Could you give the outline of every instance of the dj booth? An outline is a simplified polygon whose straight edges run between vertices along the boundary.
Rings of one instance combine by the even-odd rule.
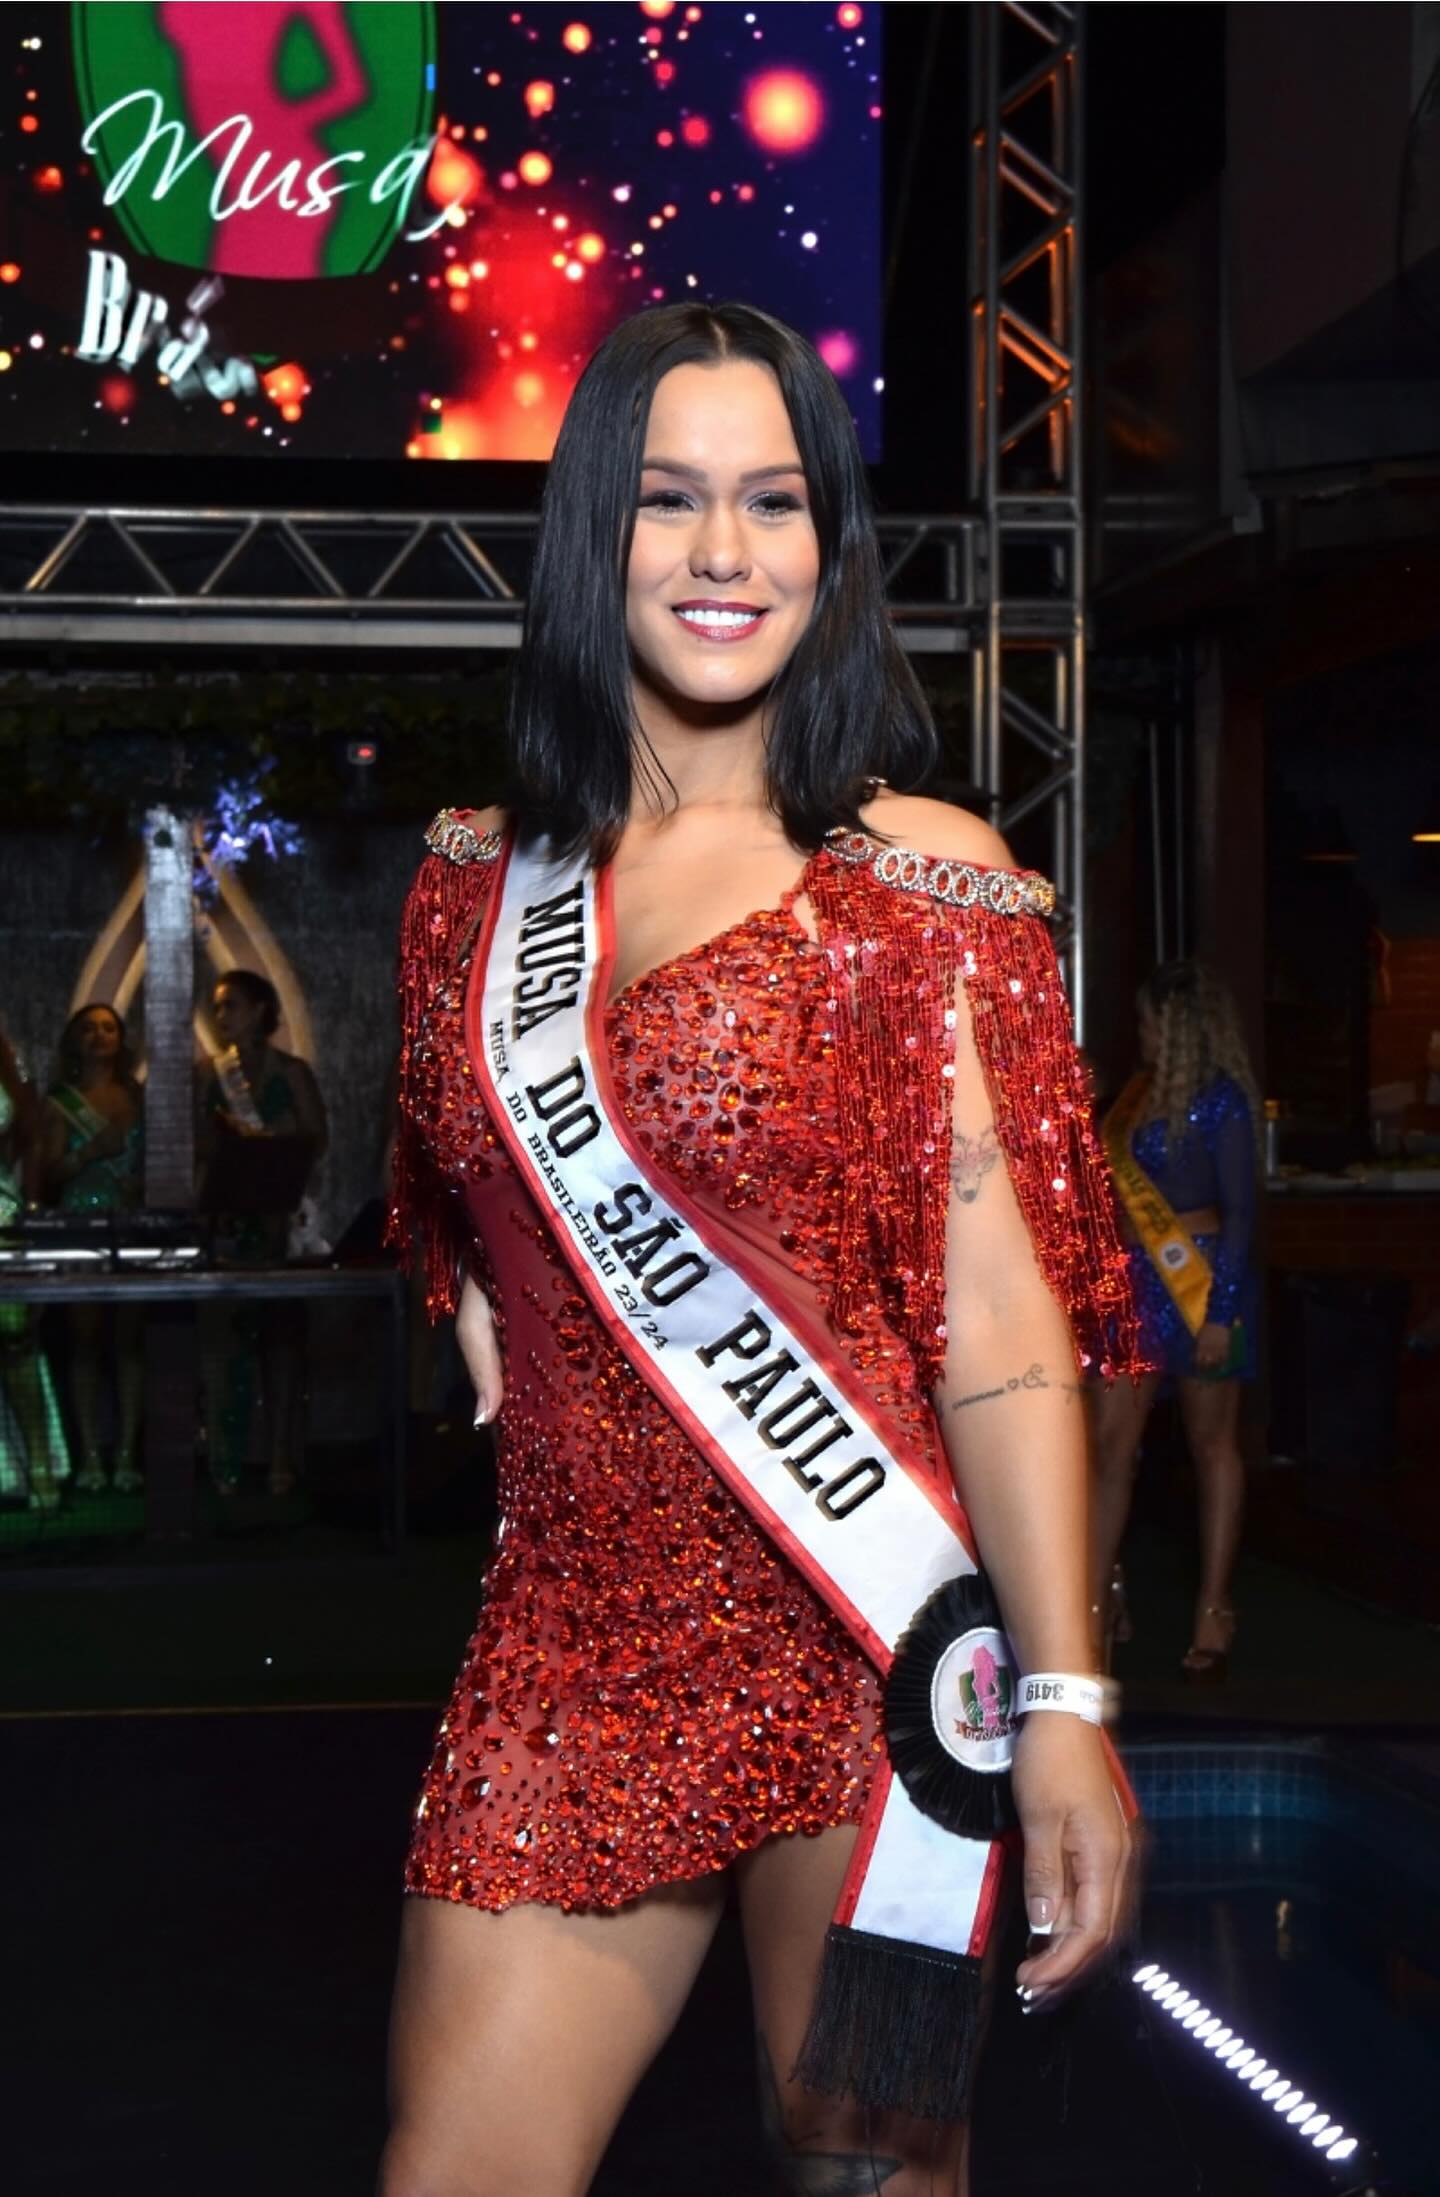
[[[216,1303],[303,1307],[317,1301],[378,1305],[385,1316],[385,1346],[361,1372],[376,1384],[381,1438],[377,1446],[376,1518],[385,1547],[398,1548],[405,1526],[407,1391],[407,1295],[402,1275],[378,1254],[320,1262],[259,1266],[227,1264],[218,1249],[215,1223],[199,1213],[143,1212],[95,1216],[31,1213],[0,1241],[0,1304],[23,1304],[40,1310],[86,1304],[143,1306],[143,1456],[147,1539],[186,1539],[197,1524],[197,1385],[199,1308]]]

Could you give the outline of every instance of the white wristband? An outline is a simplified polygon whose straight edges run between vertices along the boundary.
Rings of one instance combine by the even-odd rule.
[[[1105,1687],[1101,1681],[1092,1677],[1067,1673],[1042,1672],[1029,1674],[1021,1679],[1016,1713],[1022,1715],[1035,1711],[1060,1711],[1077,1715],[1090,1724],[1099,1725],[1104,1719]]]

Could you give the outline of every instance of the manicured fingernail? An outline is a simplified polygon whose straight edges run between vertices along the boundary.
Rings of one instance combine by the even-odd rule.
[[[1052,1927],[1055,1915],[1055,1904],[1053,1900],[1045,1896],[1036,1895],[1027,1902],[1027,1910],[1031,1930],[1040,1934],[1046,1933]]]
[[[1053,1920],[1047,1920],[1042,1922],[1032,1921],[1030,1925],[1030,1934],[1047,1937],[1051,1934],[1054,1928]]]
[[[489,1404],[486,1398],[482,1397],[477,1400],[477,1404],[473,1422],[474,1427],[478,1429],[487,1424],[491,1415]]]

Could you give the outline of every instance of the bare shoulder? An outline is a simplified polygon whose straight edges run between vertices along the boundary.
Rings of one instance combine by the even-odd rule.
[[[894,794],[884,789],[861,810],[864,822],[887,836],[894,843],[927,855],[989,867],[1014,868],[1014,857],[1006,842],[985,819],[947,802],[919,795]]]

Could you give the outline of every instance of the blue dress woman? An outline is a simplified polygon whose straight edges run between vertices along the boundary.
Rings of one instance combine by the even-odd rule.
[[[1254,1377],[1258,1283],[1254,1260],[1259,1102],[1232,998],[1212,972],[1191,960],[1162,965],[1147,981],[1139,996],[1140,1069],[1111,1109],[1103,1129],[1119,1196],[1145,1356],[1153,1369],[1138,1383],[1116,1383],[1095,1397],[1092,1612],[1100,1632],[1107,1614],[1117,1638],[1127,1637],[1129,1623],[1116,1559],[1127,1521],[1139,1448],[1151,1407],[1163,1384],[1174,1383],[1197,1482],[1201,1563],[1192,1640],[1181,1667],[1189,1679],[1214,1682],[1225,1677],[1237,1619],[1229,1591],[1244,1508],[1244,1466],[1237,1438],[1240,1383]]]

